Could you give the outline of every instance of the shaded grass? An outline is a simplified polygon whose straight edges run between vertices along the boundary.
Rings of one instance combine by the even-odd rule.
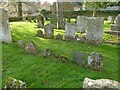
[[[3,67],[2,65],[3,71],[3,77],[2,75],[3,80],[2,82],[4,87],[5,80],[10,76],[23,81],[26,82],[28,87],[35,88],[53,88],[51,87],[60,88],[78,88],[76,87],[82,88],[83,81],[85,77],[91,78],[94,79],[98,79],[105,78],[120,81],[118,77],[118,53],[119,47],[115,45],[105,44],[101,46],[94,46],[77,42],[73,42],[49,39],[40,38],[36,36],[36,35],[38,28],[36,28],[36,23],[17,22],[13,22],[12,21],[11,26],[13,41],[15,41],[11,44],[7,44],[3,43],[2,48],[3,50],[2,55]],[[76,65],[77,64],[72,63],[72,55],[73,51],[83,51],[87,53],[87,55],[94,51],[99,52],[103,55],[104,59],[104,67],[103,71],[100,72],[96,71],[80,66]],[[40,53],[40,54],[35,55],[31,55],[27,54],[24,50],[18,47],[17,42],[19,39],[26,41],[24,42],[34,41]],[[47,48],[50,48],[54,53],[67,56],[69,58],[69,62],[67,63],[63,63],[52,57],[44,58],[43,57],[43,50]],[[60,33],[64,34],[64,31],[56,30],[55,29],[55,34],[56,36],[59,32]]]

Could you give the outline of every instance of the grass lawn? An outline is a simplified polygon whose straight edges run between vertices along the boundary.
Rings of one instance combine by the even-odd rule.
[[[93,46],[88,44],[84,44],[79,42],[73,42],[57,40],[40,38],[36,36],[37,30],[39,30],[36,25],[36,23],[22,22],[12,22],[10,23],[12,34],[13,40],[13,44],[7,44],[3,43],[2,46],[2,66],[3,70],[2,75],[2,85],[4,88],[5,82],[5,80],[9,77],[13,77],[22,81],[26,82],[27,86],[27,87],[32,88],[82,88],[84,78],[86,77],[94,79],[98,79],[105,78],[120,81],[118,78],[118,53],[119,47],[116,45],[104,44],[101,46]],[[72,55],[73,51],[83,51],[87,53],[87,55],[94,51],[99,52],[103,55],[104,59],[104,67],[103,71],[98,72],[81,66],[75,65],[77,64],[72,63]],[[39,54],[35,55],[31,55],[27,54],[24,50],[18,47],[17,42],[20,39],[26,41],[24,42],[34,41],[39,51]],[[43,58],[43,50],[47,48],[50,48],[54,53],[67,56],[69,58],[69,62],[67,63],[63,63],[54,58],[50,57],[46,58]],[[105,34],[104,35],[104,40],[117,40],[115,39],[111,39],[111,35]],[[55,29],[55,34],[56,36],[59,32],[60,33],[64,34],[64,31],[56,30]],[[109,29],[110,25],[106,22],[105,23],[105,30]],[[112,37],[116,38],[116,35]]]

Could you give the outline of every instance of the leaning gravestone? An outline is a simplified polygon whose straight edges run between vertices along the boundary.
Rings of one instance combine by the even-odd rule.
[[[43,14],[42,16],[41,14],[37,16],[38,26],[38,28],[43,28],[44,26],[44,19]]]
[[[15,78],[10,77],[6,80],[5,85],[5,90],[11,90],[14,89],[12,90],[17,89],[19,90],[20,89],[26,88],[26,83],[20,80],[15,79]]]
[[[103,35],[104,25],[104,18],[102,17],[87,17],[87,23],[88,21],[87,28],[87,34],[86,32],[87,36],[88,37],[86,37],[88,41],[95,41],[97,45],[98,44],[101,44],[102,42]]]
[[[70,23],[66,22],[65,25],[65,37],[68,38],[68,37],[72,39],[72,38],[75,39],[76,26],[75,22],[74,24],[72,23]]]
[[[92,52],[88,57],[88,65],[87,63],[88,67],[89,67],[94,70],[98,70],[98,71],[103,69],[103,56],[101,54],[94,52]]]
[[[44,27],[45,37],[52,38],[54,36],[54,32],[53,27],[55,25],[50,24],[46,24]]]
[[[74,53],[73,51],[73,59],[76,64],[81,65],[86,65],[86,53],[84,52],[75,51]]]
[[[116,81],[108,79],[99,79],[95,80],[87,78],[85,78],[83,84],[83,86],[84,90],[119,90],[120,83]]]
[[[54,28],[57,28],[57,15],[55,13],[51,13],[53,14],[50,14],[50,23],[54,25]]]
[[[3,38],[1,39],[2,41],[3,42],[8,43],[12,43],[12,38],[9,24],[8,14],[6,10],[2,9],[0,9],[0,27],[2,31],[0,38]],[[1,36],[2,36],[3,37],[1,37]]]
[[[36,54],[37,53],[37,49],[35,43],[32,41],[31,41],[27,43],[25,47],[25,51],[30,54]]]

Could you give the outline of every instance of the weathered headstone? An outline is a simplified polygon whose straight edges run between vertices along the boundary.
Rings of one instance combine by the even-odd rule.
[[[57,28],[57,15],[55,13],[51,13],[53,14],[50,14],[50,23],[54,25],[54,28]]]
[[[108,79],[99,79],[95,80],[87,78],[85,78],[83,84],[83,86],[84,90],[92,90],[90,89],[95,90],[119,90],[120,83],[116,81]]]
[[[70,38],[73,39],[71,38],[75,39],[76,26],[76,24],[66,22],[65,25],[65,35],[66,39],[69,38]]]
[[[76,64],[81,65],[86,65],[86,53],[84,52],[75,51],[74,53],[73,51],[73,59]]]
[[[50,38],[54,36],[54,32],[53,27],[55,25],[49,24],[47,24],[44,26],[45,36]]]
[[[94,41],[98,44],[101,44],[102,42],[103,35],[104,27],[104,18],[102,17],[97,17],[99,18],[95,17],[90,17],[92,18],[88,17],[87,18],[87,23],[88,21],[87,28],[87,34],[86,32],[87,36],[86,37],[88,41]]]
[[[112,22],[110,21],[112,21],[112,16],[108,16],[108,21]]]
[[[43,31],[42,30],[38,30],[37,32],[37,36],[40,37],[44,37]]]
[[[44,19],[43,14],[42,16],[41,14],[37,16],[38,26],[38,28],[43,28],[44,26]]]
[[[81,32],[85,32],[86,30],[87,24],[87,20],[86,16],[77,16],[77,24],[76,22],[77,26],[76,24],[77,27],[77,31]]]
[[[99,71],[103,69],[103,56],[101,54],[94,52],[92,52],[88,57],[88,65],[87,63],[88,67],[89,67],[94,70],[98,70]]]
[[[35,43],[32,41],[31,41],[27,43],[25,47],[25,51],[30,54],[36,54],[37,53],[37,49]]]
[[[6,10],[2,9],[0,9],[0,27],[2,31],[1,35],[0,33],[0,38],[3,38],[0,40],[1,41],[7,43],[12,43],[12,38],[9,24],[8,14]],[[1,37],[1,36],[2,36],[3,37]]]
[[[18,40],[18,46],[21,48],[25,48],[25,42],[22,40]]]
[[[26,88],[26,83],[20,80],[15,79],[15,78],[10,77],[6,80],[5,84],[5,88],[6,90],[11,89],[11,90],[14,89],[22,89]]]

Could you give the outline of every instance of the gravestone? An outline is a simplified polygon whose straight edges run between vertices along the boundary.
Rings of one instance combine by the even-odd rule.
[[[19,89],[22,88],[20,89],[26,88],[26,83],[20,80],[15,79],[15,78],[10,77],[6,80],[5,85],[5,90],[10,90],[8,89],[12,90],[13,88],[13,90],[15,89]]]
[[[84,90],[92,90],[90,89],[95,90],[119,90],[120,83],[116,81],[108,79],[100,79],[94,80],[89,78],[85,78],[83,84],[83,86]]]
[[[111,22],[112,20],[112,16],[108,16],[108,19],[107,20]]]
[[[54,32],[53,27],[55,25],[50,24],[46,24],[44,27],[45,37],[46,37],[50,38],[54,36]]]
[[[25,51],[30,54],[36,54],[37,53],[37,49],[35,43],[32,41],[31,41],[27,43],[25,47]]]
[[[76,22],[77,27],[77,31],[80,32],[85,32],[86,30],[87,25],[87,21],[86,16],[77,16],[77,24]]]
[[[43,31],[42,30],[38,30],[37,32],[37,36],[40,37],[44,37]]]
[[[18,46],[21,48],[25,48],[25,42],[22,40],[18,40]]]
[[[50,14],[50,23],[54,25],[54,28],[57,28],[57,15],[55,13],[51,13],[53,14]]]
[[[52,56],[52,50],[48,49],[45,49],[44,52],[44,58],[50,56]]]
[[[42,14],[39,14],[37,17],[38,24],[38,28],[43,28],[44,26],[44,18]]]
[[[87,36],[86,37],[88,41],[95,41],[97,45],[98,44],[101,44],[102,42],[103,35],[104,25],[104,18],[102,17],[87,17],[87,23],[88,21],[87,28],[87,33],[86,31]]]
[[[75,39],[76,26],[76,24],[74,23],[70,23],[66,22],[65,25],[65,38],[68,39],[66,38],[70,38],[73,39],[71,38]]]
[[[120,31],[120,14],[119,14],[116,19],[116,21],[115,25],[112,25],[111,28],[112,31]]]
[[[73,51],[73,59],[76,64],[81,65],[86,65],[86,53],[84,52],[75,51],[74,53]]]
[[[89,67],[94,70],[98,70],[99,71],[103,69],[103,56],[101,54],[94,52],[92,52],[88,57],[88,65],[87,63],[88,67]]]
[[[0,40],[1,41],[7,43],[12,43],[12,38],[9,24],[9,20],[7,11],[3,9],[0,9],[0,27],[2,31],[0,34],[1,34],[0,38],[3,38]],[[1,36],[2,36],[3,37],[1,37]]]
[[[56,39],[63,40],[63,35],[62,34],[58,34],[55,38]]]

